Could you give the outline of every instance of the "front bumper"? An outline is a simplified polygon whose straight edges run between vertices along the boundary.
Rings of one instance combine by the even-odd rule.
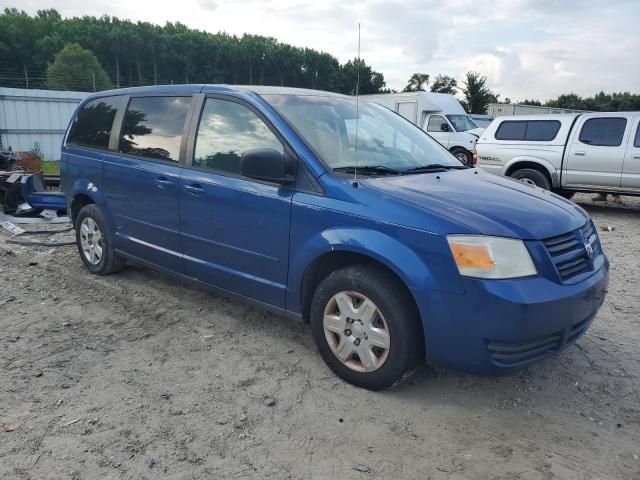
[[[544,277],[536,277],[508,280],[486,280],[463,278],[465,293],[461,295],[444,292],[413,291],[423,320],[427,361],[436,366],[455,369],[473,373],[496,375],[507,373],[550,356],[573,344],[588,328],[603,302],[608,284],[608,262],[606,258],[601,267],[586,279],[571,285],[556,283]]]

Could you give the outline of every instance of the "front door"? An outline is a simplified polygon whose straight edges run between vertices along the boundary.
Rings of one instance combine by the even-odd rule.
[[[451,136],[449,123],[443,115],[430,115],[427,120],[427,133],[431,136],[442,145],[446,148],[449,148],[450,140],[450,136]]]
[[[633,135],[628,144],[624,161],[621,185],[622,189],[629,190],[640,191],[640,116],[635,119],[632,132],[636,132],[634,137]]]
[[[569,146],[566,161],[564,186],[586,187],[590,186],[616,188],[620,188],[623,162],[626,146],[627,119],[623,117],[597,117],[585,118],[583,125],[577,125],[577,135],[573,135],[573,143]]]
[[[128,254],[176,272],[183,273],[183,265],[179,231],[178,192],[182,165],[180,160],[185,126],[192,98],[188,96],[150,96],[131,98],[123,120],[117,153],[106,153],[104,160],[104,185],[107,202],[115,224],[115,247]]]
[[[247,105],[228,97],[213,96],[205,99],[191,155],[182,174],[180,189],[181,234],[184,253],[186,274],[205,283],[284,309],[288,266],[290,211],[293,191],[287,187],[256,181],[242,176],[240,168],[241,155],[247,150],[268,148],[284,152],[283,142],[278,138],[259,114]]]

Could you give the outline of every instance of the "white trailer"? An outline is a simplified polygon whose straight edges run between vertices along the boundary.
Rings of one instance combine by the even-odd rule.
[[[478,127],[465,111],[455,95],[429,92],[407,92],[403,93],[361,95],[361,99],[374,102],[389,108],[424,130],[464,163],[471,165],[474,157],[476,142],[484,130]]]

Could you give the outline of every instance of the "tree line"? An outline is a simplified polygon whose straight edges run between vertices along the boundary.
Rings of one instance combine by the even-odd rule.
[[[72,46],[70,54],[79,54],[76,45],[91,52],[104,70],[111,85],[117,88],[129,86],[175,83],[217,83],[278,85],[311,88],[352,94],[355,88],[358,63],[360,68],[360,93],[378,93],[385,85],[383,74],[375,71],[363,60],[352,60],[342,64],[333,55],[308,48],[300,48],[279,42],[275,38],[246,34],[238,36],[221,32],[214,34],[190,28],[180,23],[167,23],[161,26],[146,22],[134,22],[108,16],[63,18],[55,9],[41,10],[32,16],[15,8],[6,8],[0,17],[0,86],[36,88],[46,88],[48,68],[65,46]],[[83,59],[92,71],[62,69],[50,73],[54,80],[63,81],[70,89],[91,90],[98,67],[94,62]]]
[[[342,64],[332,55],[312,49],[295,47],[278,41],[274,38],[247,34],[236,36],[222,32],[214,34],[190,28],[182,24],[169,22],[162,26],[146,22],[133,22],[109,16],[63,18],[55,9],[41,10],[32,16],[15,8],[7,8],[0,15],[0,86],[89,91],[143,85],[177,83],[218,83],[276,85],[318,89],[350,94],[354,93],[360,69],[359,92],[363,94],[394,92],[386,87],[383,74],[376,71],[363,60],[354,59]],[[425,73],[413,73],[403,91],[422,91],[428,89],[433,92],[461,95],[461,103],[469,113],[485,114],[489,104],[498,102],[500,96],[487,87],[487,77],[469,70],[460,83],[453,77],[439,74],[434,78]],[[575,94],[564,94],[545,102],[526,99],[518,103],[582,110],[607,111],[640,110],[640,95],[626,92],[608,94],[601,92],[591,97],[581,97]],[[504,103],[512,103],[506,97]]]

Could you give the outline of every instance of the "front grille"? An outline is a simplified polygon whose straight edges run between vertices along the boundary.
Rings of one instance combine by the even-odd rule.
[[[553,263],[557,270],[561,280],[566,281],[580,274],[593,270],[593,265],[592,258],[601,253],[597,235],[592,222],[588,221],[583,227],[572,232],[544,240],[545,245]],[[585,241],[588,241],[593,251],[593,256],[590,258],[585,247]]]
[[[508,342],[492,340],[487,340],[487,348],[493,363],[501,367],[512,367],[521,366],[549,356],[560,351],[577,341],[580,336],[585,333],[594,317],[592,314],[591,316],[567,328],[553,333],[546,336],[523,342]]]

